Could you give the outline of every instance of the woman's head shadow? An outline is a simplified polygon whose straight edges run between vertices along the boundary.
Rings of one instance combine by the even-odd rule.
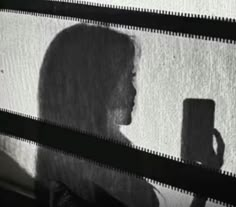
[[[60,32],[51,43],[46,53],[40,72],[40,76],[38,92],[39,108],[40,118],[58,122],[63,125],[69,125],[78,129],[92,133],[105,136],[109,135],[112,128],[119,125],[127,125],[131,123],[132,119],[131,113],[133,109],[136,92],[132,81],[135,74],[134,70],[135,46],[134,41],[128,36],[106,28],[84,25],[75,25]]]

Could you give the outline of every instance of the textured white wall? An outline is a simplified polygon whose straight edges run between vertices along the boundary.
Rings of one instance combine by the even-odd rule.
[[[225,160],[224,169],[232,172],[236,172],[235,148],[236,144],[235,138],[236,134],[236,113],[235,109],[236,103],[236,77],[235,68],[236,64],[235,45],[231,44],[187,38],[133,30],[119,29],[119,30],[135,37],[141,47],[141,56],[137,78],[137,92],[136,106],[133,116],[133,122],[130,126],[122,127],[122,131],[134,144],[178,157],[180,153],[180,139],[182,115],[182,103],[185,98],[209,98],[214,99],[216,103],[215,126],[221,132],[226,144]],[[45,52],[49,44],[58,32],[69,26],[78,23],[74,21],[62,20],[0,12],[0,70],[4,70],[0,75],[0,107],[37,117],[37,92],[39,69]],[[13,158],[33,176],[35,172],[34,165],[37,148],[18,141],[6,142],[5,147]],[[190,201],[191,196],[183,195],[186,200]],[[166,189],[162,192],[173,192]],[[14,151],[17,144],[18,149]]]

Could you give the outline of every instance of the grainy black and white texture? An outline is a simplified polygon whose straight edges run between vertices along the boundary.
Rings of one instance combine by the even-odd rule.
[[[223,169],[236,173],[234,151],[236,143],[234,142],[235,130],[235,80],[236,76],[234,66],[236,62],[235,53],[236,45],[218,42],[187,38],[122,28],[105,28],[83,25],[75,21],[63,20],[1,12],[0,16],[1,42],[0,52],[1,56],[0,91],[1,98],[0,106],[7,109],[48,119],[85,130],[114,138],[178,157],[181,157],[181,132],[183,125],[183,101],[187,98],[210,99],[215,101],[214,126],[220,132],[225,144],[225,157]],[[158,206],[159,193],[154,196],[154,189],[145,181],[139,180],[76,159],[13,140],[8,141],[7,137],[1,137],[1,148],[17,161],[21,167],[25,169],[31,177],[52,179],[54,178],[62,181],[75,191],[81,193],[90,200],[94,198],[94,187],[89,184],[88,180],[92,181],[101,186],[119,200],[131,206],[143,206],[142,202],[150,201],[150,206]],[[191,196],[156,186],[164,195],[169,206],[190,206]],[[114,179],[119,183],[120,188],[114,188]],[[135,71],[137,73],[134,82],[132,75]],[[98,41],[93,36],[97,32]],[[74,184],[76,179],[81,185]],[[83,185],[89,186],[86,191]]]

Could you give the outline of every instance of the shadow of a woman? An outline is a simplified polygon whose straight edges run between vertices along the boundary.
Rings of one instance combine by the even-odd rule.
[[[84,25],[79,24],[68,28],[59,33],[51,43],[45,55],[40,72],[40,78],[38,90],[39,112],[40,118],[64,125],[76,128],[82,131],[89,132],[93,134],[118,140],[123,143],[129,144],[131,143],[120,131],[120,125],[127,125],[131,123],[132,119],[132,113],[136,91],[133,83],[134,73],[134,63],[137,53],[134,41],[127,35],[112,30],[107,28]],[[92,203],[100,202],[97,193],[97,186],[104,191],[108,193],[115,199],[128,206],[159,206],[159,202],[152,186],[144,180],[115,171],[94,165],[82,159],[78,159],[41,148],[38,150],[36,175],[37,182],[36,189],[43,194],[43,191],[47,192],[49,187],[50,180],[54,180],[62,182],[73,192]],[[119,159],[126,159],[122,157]]]

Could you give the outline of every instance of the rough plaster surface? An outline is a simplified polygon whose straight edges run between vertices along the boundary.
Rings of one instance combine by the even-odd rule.
[[[137,92],[136,107],[133,113],[133,121],[130,126],[122,127],[122,131],[134,144],[170,155],[180,157],[180,139],[182,115],[182,103],[185,98],[210,98],[216,101],[215,126],[221,133],[226,145],[224,170],[236,173],[236,161],[235,157],[236,115],[235,107],[236,103],[236,77],[235,68],[236,62],[235,45],[231,44],[187,38],[133,30],[119,29],[119,30],[135,37],[141,49],[141,58],[138,65],[137,82]],[[44,54],[49,44],[58,32],[67,27],[77,23],[76,21],[61,20],[0,12],[0,70],[4,71],[0,73],[0,98],[0,107],[37,117],[37,91],[39,71]],[[31,176],[35,176],[35,158],[38,148],[24,142],[12,140],[6,142],[6,137],[1,137],[1,148],[17,161]],[[182,206],[192,200],[190,196],[158,186],[167,198],[168,206]],[[178,203],[174,203],[177,197]],[[170,194],[173,199],[169,200]]]

